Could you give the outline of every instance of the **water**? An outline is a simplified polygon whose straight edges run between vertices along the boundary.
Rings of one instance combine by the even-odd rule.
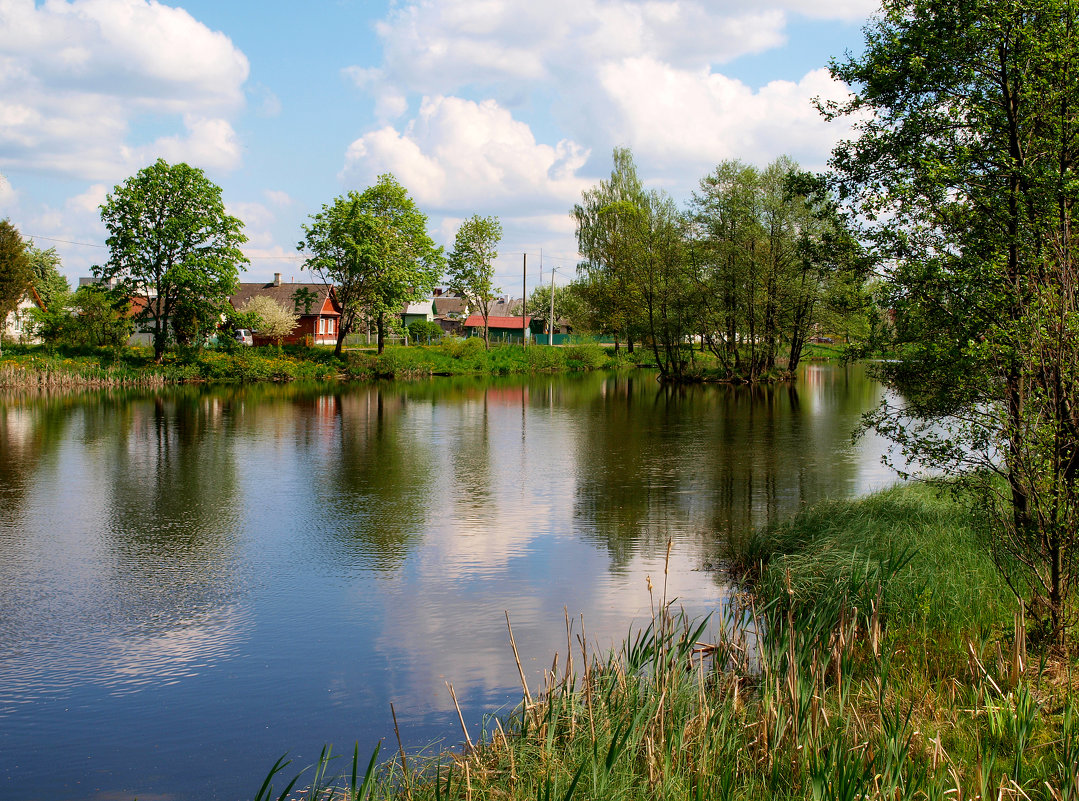
[[[607,649],[651,612],[646,575],[661,587],[667,539],[674,539],[668,589],[694,615],[705,614],[724,600],[723,545],[727,538],[826,496],[852,496],[892,482],[875,440],[850,441],[861,413],[875,406],[884,391],[858,367],[807,366],[797,387],[663,389],[646,372],[495,380],[440,379],[414,384],[184,388],[157,394],[110,393],[0,401],[0,797],[15,799],[238,799],[252,796],[276,757],[288,751],[297,769],[313,760],[324,743],[368,753],[381,737],[393,742],[392,701],[408,748],[462,739],[446,683],[451,681],[474,734],[485,712],[510,709],[520,695],[503,613],[508,612],[529,678],[535,685],[556,652],[566,655],[565,613],[585,624],[589,640]]]

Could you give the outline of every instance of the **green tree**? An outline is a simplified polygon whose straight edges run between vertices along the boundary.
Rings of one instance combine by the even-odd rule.
[[[416,320],[409,324],[407,328],[409,337],[414,344],[423,344],[440,339],[444,333],[442,329],[435,321],[421,320]]]
[[[443,250],[434,243],[426,231],[427,218],[419,211],[403,186],[391,174],[385,174],[362,193],[350,192],[311,216],[309,224],[303,226],[304,238],[297,248],[310,254],[303,266],[314,272],[327,284],[335,285],[342,312],[335,354],[339,356],[345,338],[353,329],[361,315],[366,315],[377,324],[378,352],[382,353],[388,319],[400,311],[404,304],[430,292],[441,276],[444,265]]]
[[[36,313],[38,333],[46,343],[90,347],[119,347],[125,344],[134,329],[133,321],[127,313],[128,302],[97,286],[82,286],[63,303],[58,302]]]
[[[469,305],[477,309],[483,320],[483,337],[486,350],[490,348],[488,323],[491,302],[502,290],[493,285],[494,261],[497,257],[497,248],[502,236],[502,227],[497,217],[482,217],[474,215],[462,223],[456,234],[454,248],[448,259],[448,285],[451,290],[467,300]]]
[[[31,243],[27,248],[27,254],[32,270],[32,284],[43,304],[47,309],[58,303],[62,303],[71,293],[71,289],[67,279],[59,271],[61,260],[59,255],[54,248],[42,249],[36,247]]]
[[[699,331],[729,377],[756,382],[778,372],[785,351],[787,376],[796,371],[808,334],[818,320],[822,299],[839,291],[839,285],[859,293],[868,264],[821,178],[802,172],[792,160],[783,156],[762,170],[736,161],[722,163],[702,180],[691,205],[693,224],[692,272],[698,288]]]
[[[274,339],[279,348],[282,339],[293,331],[299,319],[299,315],[295,312],[280,305],[271,297],[264,295],[257,295],[248,299],[240,311],[246,313],[253,313],[257,319],[252,324],[252,328],[261,335]]]
[[[6,219],[0,222],[0,352],[2,352],[2,341],[8,315],[13,312],[24,295],[33,278],[30,262],[27,256],[26,245],[17,229]]]
[[[94,275],[103,281],[115,281],[115,292],[125,297],[152,296],[142,316],[153,323],[155,359],[160,363],[167,345],[169,322],[177,312],[201,331],[209,320],[220,319],[236,286],[239,269],[248,261],[238,247],[246,241],[240,220],[226,213],[220,190],[201,170],[182,163],[171,165],[160,159],[114,188],[101,208],[102,219],[110,233],[106,243],[111,253],[108,263],[93,268]]]
[[[632,353],[634,339],[639,333],[642,320],[637,289],[643,249],[642,235],[645,225],[645,195],[630,149],[616,147],[613,152],[614,164],[610,178],[583,192],[581,203],[576,204],[571,214],[575,221],[578,250],[584,258],[578,271],[587,278],[587,296],[593,305],[597,320],[605,320],[604,332],[614,334],[617,351],[620,336],[626,338],[628,349]]]
[[[887,303],[894,311],[901,362],[884,366],[885,379],[904,393],[905,407],[883,406],[874,423],[923,464],[979,485],[999,514],[992,549],[1000,567],[1028,608],[1059,639],[1074,621],[1076,581],[1079,577],[1079,416],[1077,276],[1072,218],[1079,190],[1073,171],[1079,155],[1076,4],[1067,0],[1018,0],[1012,3],[889,0],[867,30],[865,52],[832,64],[833,75],[851,87],[851,100],[822,108],[828,116],[855,115],[858,136],[836,148],[832,161],[841,191],[865,221],[865,238],[893,265],[887,281]]]

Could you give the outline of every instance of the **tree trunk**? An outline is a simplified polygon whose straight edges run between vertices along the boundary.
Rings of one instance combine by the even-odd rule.
[[[383,353],[385,345],[384,322],[384,312],[380,312],[377,321],[377,354],[380,355]]]

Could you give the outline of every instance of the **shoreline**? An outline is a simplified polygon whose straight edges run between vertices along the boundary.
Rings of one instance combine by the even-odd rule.
[[[332,749],[324,751],[312,778],[302,771],[288,788],[305,787],[309,797],[418,799],[649,798],[1072,798],[1079,787],[1079,699],[1074,658],[1029,648],[1022,618],[984,548],[986,533],[968,498],[947,497],[926,484],[910,483],[850,501],[825,501],[732,545],[735,566],[751,586],[712,642],[701,642],[705,623],[688,621],[673,610],[674,600],[654,597],[654,619],[613,653],[597,653],[580,637],[580,653],[556,658],[540,692],[530,692],[521,672],[521,704],[473,742],[465,729],[461,745],[429,754],[351,755],[351,769],[335,776],[328,770]],[[292,776],[282,758],[268,774],[256,799],[270,799]]]

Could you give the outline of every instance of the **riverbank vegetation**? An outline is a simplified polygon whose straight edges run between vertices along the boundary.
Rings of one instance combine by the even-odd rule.
[[[971,496],[942,495],[924,485],[907,485],[856,501],[826,502],[731,547],[749,590],[707,623],[685,621],[665,594],[663,576],[650,577],[655,616],[612,654],[592,651],[582,625],[567,621],[568,653],[556,655],[539,689],[522,677],[522,703],[511,715],[489,721],[478,738],[466,732],[461,749],[430,755],[376,753],[369,761],[356,753],[342,770],[327,750],[315,770],[291,780],[285,760],[277,764],[257,797],[448,799],[897,799],[1079,799],[1079,703],[1074,664],[1049,651],[1028,650],[1022,614],[985,550],[986,519],[970,509]]]
[[[282,347],[257,348],[232,346],[226,349],[200,348],[168,350],[158,363],[150,348],[9,346],[0,360],[0,387],[11,389],[58,389],[153,386],[182,383],[284,381],[304,380],[340,381],[460,375],[502,375],[650,366],[646,352],[631,356],[591,342],[554,348],[495,345],[486,350],[482,339],[448,338],[433,346],[387,347],[381,355],[372,350],[350,350],[337,357],[330,348]]]

